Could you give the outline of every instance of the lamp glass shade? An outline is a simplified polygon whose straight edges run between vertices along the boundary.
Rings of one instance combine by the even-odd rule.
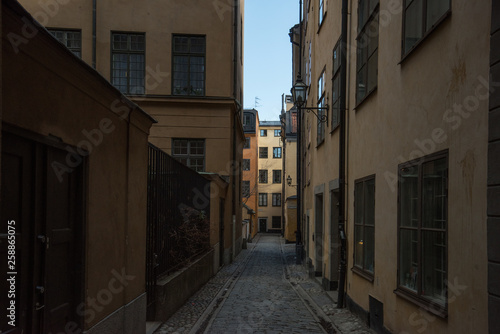
[[[290,175],[288,175],[287,179],[287,183],[290,187],[292,180],[292,179]]]
[[[295,104],[295,105],[299,106],[303,106],[305,102],[306,98],[306,94],[307,86],[301,81],[303,80],[297,80],[295,84],[292,89],[292,97]]]

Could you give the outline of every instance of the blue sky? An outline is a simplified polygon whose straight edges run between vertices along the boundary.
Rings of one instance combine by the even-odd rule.
[[[259,120],[279,120],[279,115],[281,111],[281,97],[283,93],[290,94],[290,89],[292,85],[292,69],[291,65],[292,49],[288,34],[291,27],[298,23],[299,1],[293,0],[245,0],[245,18],[244,27],[245,31],[244,50],[244,108],[255,108],[255,96],[260,99],[256,108],[259,112]]]

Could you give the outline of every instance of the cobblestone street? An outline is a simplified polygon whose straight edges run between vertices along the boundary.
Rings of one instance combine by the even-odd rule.
[[[264,235],[256,236],[253,243],[248,243],[248,249],[242,251],[232,264],[223,268],[179,310],[155,332],[156,334],[179,333],[352,333],[373,333],[362,321],[347,310],[336,308],[336,294],[324,291],[316,281],[309,278],[304,267],[295,264],[295,244],[284,244],[279,235]]]

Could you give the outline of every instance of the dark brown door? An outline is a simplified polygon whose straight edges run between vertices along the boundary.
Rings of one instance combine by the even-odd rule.
[[[16,263],[17,270],[16,285],[19,295],[16,300],[16,313],[19,317],[14,328],[2,318],[1,327],[2,332],[22,333],[54,333],[65,332],[65,329],[81,327],[81,318],[77,313],[78,304],[83,300],[83,229],[83,196],[84,164],[79,165],[70,172],[57,173],[53,167],[55,163],[65,164],[66,151],[53,145],[26,139],[4,132],[2,142],[2,200],[1,225],[2,261],[7,258],[5,243],[8,238],[8,227],[4,222],[16,221]],[[2,307],[10,302],[8,295],[1,294]],[[0,278],[3,284],[9,276]],[[3,270],[0,275],[6,275]]]

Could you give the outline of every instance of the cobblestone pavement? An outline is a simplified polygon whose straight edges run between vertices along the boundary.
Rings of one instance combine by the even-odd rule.
[[[337,309],[335,293],[324,291],[318,282],[309,278],[306,267],[295,264],[295,244],[284,244],[279,235],[264,235],[256,236],[253,243],[248,243],[248,249],[242,251],[232,264],[224,267],[177,312],[155,332],[155,334],[180,333],[312,333],[344,333],[371,334],[375,333],[358,318],[346,309]]]
[[[286,279],[284,263],[280,245],[280,237],[273,235],[263,235],[240,276],[223,302],[222,307],[205,332],[206,333],[324,333],[320,325],[305,306],[302,300],[295,292],[290,284]]]

